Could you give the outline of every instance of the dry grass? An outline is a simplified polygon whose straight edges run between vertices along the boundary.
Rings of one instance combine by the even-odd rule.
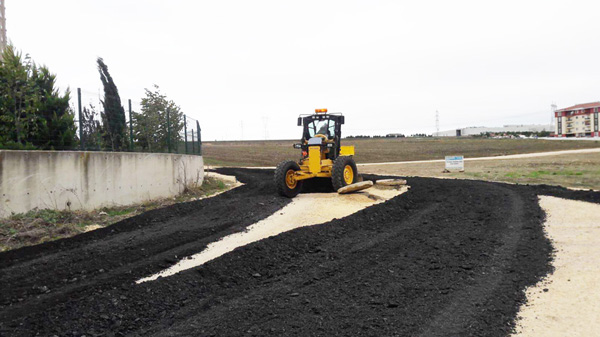
[[[76,235],[91,230],[104,227],[150,210],[163,207],[177,203],[189,201],[209,196],[229,188],[230,184],[214,178],[207,178],[201,187],[189,190],[177,197],[149,201],[141,204],[119,207],[104,208],[93,211],[60,211],[47,209],[41,210],[35,210],[22,214],[15,214],[8,218],[0,219],[0,251],[4,251],[55,240]]]
[[[473,179],[524,184],[546,184],[577,188],[600,190],[600,153],[589,153],[585,154],[567,154],[544,157],[516,159],[506,159],[479,161],[465,161],[465,172],[442,173],[444,166],[444,162],[434,163],[362,166],[358,170],[364,173],[387,174],[405,176],[417,176],[451,178]]]
[[[354,139],[343,140],[343,145],[356,145],[356,159],[358,163],[442,159],[447,155],[459,154],[468,157],[497,156],[511,154],[527,153],[600,147],[600,141],[572,141],[521,139],[489,139],[467,138],[440,138]],[[299,159],[299,150],[293,149],[294,140],[282,140],[278,141],[210,142],[203,143],[203,153],[206,164],[222,166],[274,166],[282,160]]]

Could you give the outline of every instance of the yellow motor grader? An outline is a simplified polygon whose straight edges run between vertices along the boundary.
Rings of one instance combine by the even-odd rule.
[[[303,181],[312,178],[331,178],[333,186],[335,190],[358,181],[357,167],[353,158],[354,154],[354,146],[341,146],[341,127],[344,123],[344,116],[340,113],[327,113],[327,109],[316,109],[315,114],[307,115],[299,115],[298,120],[298,126],[303,126],[303,133],[300,143],[294,144],[294,148],[301,150],[302,156],[298,162],[290,160],[281,162],[275,170],[274,180],[278,194],[291,198],[295,197],[301,191]]]

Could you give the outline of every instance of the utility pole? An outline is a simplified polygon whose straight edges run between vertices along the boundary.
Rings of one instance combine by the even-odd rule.
[[[440,111],[436,110],[436,136],[440,137],[439,136],[439,131],[440,133],[439,126],[439,112]]]
[[[0,59],[2,58],[1,53],[3,52],[7,45],[6,23],[5,4],[5,0],[0,0]]]

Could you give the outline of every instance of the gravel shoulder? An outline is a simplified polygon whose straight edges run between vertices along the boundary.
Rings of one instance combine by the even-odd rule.
[[[600,330],[600,290],[598,284],[600,277],[600,205],[591,203],[546,196],[540,196],[540,204],[547,214],[545,229],[555,248],[555,256],[552,264],[555,270],[536,285],[527,289],[528,304],[520,308],[517,332],[514,336],[595,336]]]

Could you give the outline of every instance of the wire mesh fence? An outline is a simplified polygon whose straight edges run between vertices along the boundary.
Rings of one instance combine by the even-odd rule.
[[[184,117],[184,129],[179,135],[179,141],[177,144],[177,153],[193,154],[202,155],[202,151],[201,132],[198,120],[185,116]]]

